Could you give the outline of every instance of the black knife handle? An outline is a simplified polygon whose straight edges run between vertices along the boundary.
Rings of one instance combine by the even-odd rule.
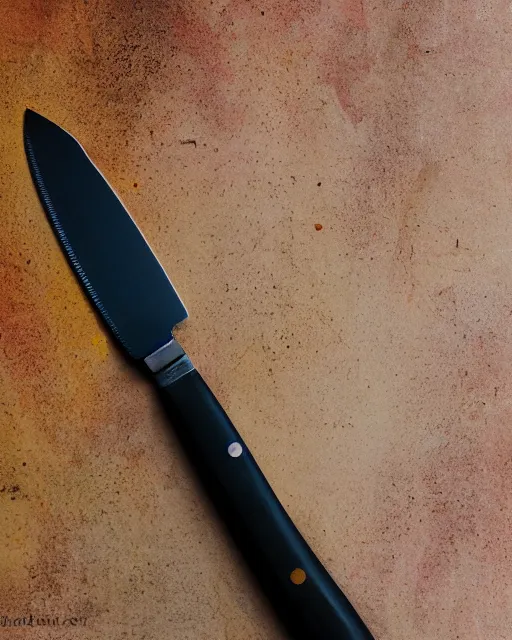
[[[180,361],[157,375],[161,397],[179,438],[202,480],[214,504],[278,614],[294,640],[374,640],[371,634],[351,604],[311,550],[276,497],[241,437],[199,373],[193,367],[185,355]]]

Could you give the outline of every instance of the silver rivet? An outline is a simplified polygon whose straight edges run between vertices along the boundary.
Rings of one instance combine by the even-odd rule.
[[[235,458],[241,456],[243,451],[242,447],[238,442],[234,442],[229,445],[228,449],[228,453],[230,456]]]

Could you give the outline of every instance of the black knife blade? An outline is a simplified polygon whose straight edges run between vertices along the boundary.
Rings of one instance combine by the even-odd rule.
[[[72,267],[83,284],[84,288],[113,332],[130,354],[137,359],[146,357],[171,340],[172,328],[187,317],[187,311],[164,271],[119,199],[76,140],[63,129],[31,110],[25,112],[24,135],[25,147],[33,179],[52,225]]]
[[[24,124],[24,139],[27,158],[33,180],[51,225],[85,291],[121,344],[133,358],[146,363],[176,432],[224,521],[292,637],[298,640],[371,640],[372,636],[351,604],[313,553],[281,505],[241,437],[216,399],[172,335],[173,327],[188,316],[185,308],[161,266],[123,205],[77,141],[60,127],[33,111],[26,110]]]

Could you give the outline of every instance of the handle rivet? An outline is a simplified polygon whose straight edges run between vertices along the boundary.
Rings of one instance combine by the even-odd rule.
[[[229,446],[227,450],[229,455],[232,457],[236,458],[242,455],[243,450],[241,445],[237,442],[232,442]]]
[[[296,568],[291,572],[290,577],[291,582],[296,585],[299,585],[303,584],[306,580],[306,574],[304,570],[300,568]]]

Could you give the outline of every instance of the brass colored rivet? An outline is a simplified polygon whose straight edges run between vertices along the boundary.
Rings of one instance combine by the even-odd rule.
[[[294,585],[299,585],[303,584],[306,580],[306,574],[304,570],[300,568],[296,568],[291,572],[290,577],[290,579]]]

